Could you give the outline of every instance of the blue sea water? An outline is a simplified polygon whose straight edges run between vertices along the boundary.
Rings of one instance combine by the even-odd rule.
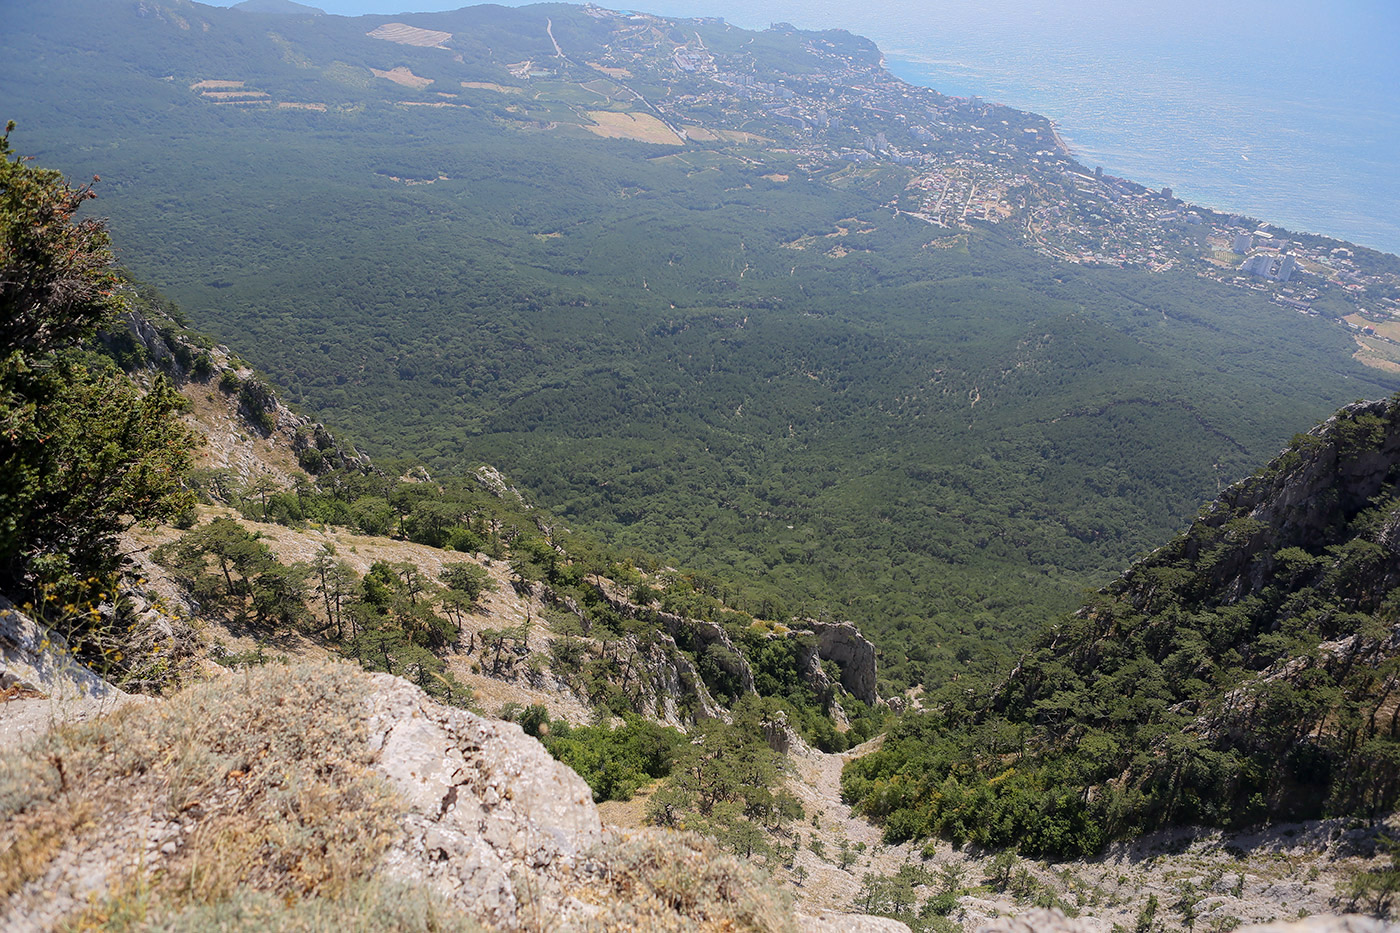
[[[1390,0],[969,0],[764,0],[634,0],[625,6],[671,16],[719,16],[744,28],[763,28],[781,20],[806,29],[844,28],[877,41],[891,70],[905,80],[959,96],[978,96],[1053,118],[1079,161],[1219,210],[1243,213],[1296,230],[1325,233],[1400,255],[1400,3]],[[309,0],[334,13],[392,12],[397,7],[448,9],[460,5],[458,0]]]

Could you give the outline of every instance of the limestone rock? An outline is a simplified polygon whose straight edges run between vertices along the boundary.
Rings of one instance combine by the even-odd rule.
[[[117,699],[126,695],[74,660],[70,648],[64,638],[18,610],[7,600],[0,596],[0,690],[17,685],[58,700]]]
[[[1357,915],[1348,915],[1336,916],[1318,915],[1299,920],[1264,924],[1239,928],[1238,933],[1395,933],[1400,930],[1400,923],[1384,921],[1376,918]]]
[[[725,718],[728,714],[713,698],[694,664],[677,649],[675,642],[669,635],[660,634],[644,648],[635,636],[627,636],[625,649],[634,652],[641,670],[639,691],[641,711],[667,725],[684,727],[698,718]],[[692,709],[686,710],[684,701],[689,697]]]
[[[1316,915],[1305,919],[1239,927],[1235,933],[1395,933],[1400,930],[1400,924],[1358,915]],[[1037,908],[1022,914],[998,918],[977,928],[977,933],[1099,933],[1104,922],[1086,918],[1069,919],[1058,909]]]
[[[854,914],[846,914],[823,910],[813,914],[798,912],[795,916],[799,933],[910,933],[908,926],[899,921],[882,917]]]
[[[587,851],[602,839],[602,827],[587,785],[571,770],[553,760],[541,745],[514,724],[494,721],[432,703],[418,688],[390,675],[374,675],[368,743],[379,752],[377,767],[408,806],[402,823],[406,836],[386,855],[386,868],[406,881],[428,883],[459,908],[499,926],[513,927],[527,910],[555,910],[564,899],[563,881],[571,876]]]
[[[1229,487],[1197,520],[1205,527],[1221,528],[1236,518],[1246,517],[1256,523],[1251,533],[1241,535],[1212,563],[1210,587],[1233,601],[1259,591],[1271,579],[1276,551],[1293,546],[1313,548],[1328,540],[1339,516],[1352,514],[1380,491],[1400,457],[1400,407],[1388,400],[1355,402],[1307,433],[1314,439],[1308,446],[1277,458],[1269,469]],[[1358,449],[1346,439],[1346,428],[1358,418],[1377,418],[1379,437]],[[1123,582],[1140,603],[1150,597],[1152,589],[1130,569]],[[1183,557],[1196,559],[1202,545],[1194,538],[1187,540]]]
[[[1097,930],[1097,926],[1091,925],[1089,921],[1068,918],[1061,910],[1048,908],[1037,908],[1022,914],[998,918],[977,928],[977,933],[1090,933]]]
[[[840,681],[845,691],[865,703],[874,705],[879,701],[876,686],[876,650],[874,644],[864,637],[852,622],[828,623],[807,619],[803,624],[817,636],[816,650],[820,660],[832,660],[841,671]]]

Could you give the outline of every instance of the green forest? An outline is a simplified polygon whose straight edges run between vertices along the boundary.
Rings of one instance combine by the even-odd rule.
[[[1400,735],[1393,701],[1400,682],[1395,629],[1400,564],[1387,542],[1396,519],[1398,398],[1349,407],[1318,431],[1298,436],[1281,456],[1207,507],[1186,531],[1038,636],[1007,674],[946,689],[927,713],[902,718],[879,751],[847,766],[842,795],[882,825],[888,841],[939,835],[996,848],[1018,845],[1025,854],[1059,856],[1098,851],[1106,841],[1173,824],[1232,826],[1350,814],[1375,818],[1392,811],[1400,794]]]
[[[126,262],[139,277],[159,282],[198,327],[237,348],[292,401],[343,429],[373,456],[416,458],[441,475],[464,475],[481,462],[501,469],[564,519],[619,549],[634,548],[709,577],[727,601],[755,616],[853,619],[879,643],[885,690],[942,681],[973,656],[1004,664],[1016,642],[1174,531],[1204,500],[1272,455],[1291,434],[1355,397],[1389,394],[1393,380],[1351,362],[1345,333],[1192,274],[1079,267],[1038,255],[990,225],[958,235],[888,211],[884,202],[903,185],[900,166],[807,170],[781,147],[745,143],[666,146],[597,137],[530,110],[549,105],[580,113],[561,85],[578,63],[562,64],[528,96],[464,89],[466,107],[401,107],[416,92],[370,74],[397,65],[439,82],[520,85],[505,65],[545,57],[542,19],[584,61],[609,38],[606,23],[571,7],[475,8],[411,21],[466,36],[454,56],[365,36],[380,20],[273,18],[178,3],[145,18],[84,16],[87,0],[17,10],[3,76],[28,149],[73,175],[104,174],[104,203]],[[239,80],[263,93],[328,104],[326,111],[215,106],[189,88],[207,79]],[[797,79],[815,68],[804,33],[765,33],[752,67]],[[737,45],[729,30],[709,26],[708,42]],[[636,77],[636,92],[666,93]]]

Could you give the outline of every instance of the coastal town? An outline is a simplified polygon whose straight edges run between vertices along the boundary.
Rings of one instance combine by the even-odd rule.
[[[548,23],[547,40],[553,54],[506,64],[507,85],[488,81],[461,81],[461,90],[447,93],[404,69],[374,74],[434,98],[430,101],[401,101],[401,106],[461,107],[482,96],[508,98],[501,118],[537,130],[581,131],[586,135],[635,140],[679,150],[694,165],[704,158],[741,163],[776,184],[796,176],[868,197],[872,208],[928,227],[933,246],[979,228],[992,229],[1055,261],[1192,274],[1265,295],[1283,312],[1320,316],[1352,331],[1358,361],[1400,373],[1400,257],[1320,235],[1293,232],[1244,215],[1222,213],[1079,163],[1048,118],[977,98],[952,97],[902,81],[888,71],[875,43],[843,31],[804,32],[781,22],[758,34],[736,29],[715,17],[680,20],[585,6],[598,31],[575,48]],[[450,34],[390,23],[369,35],[402,44],[439,47]],[[270,100],[240,98],[236,103],[272,106]]]
[[[928,224],[936,232],[954,233],[990,224],[1015,233],[1040,254],[1073,263],[1143,267],[1158,273],[1178,269],[1267,295],[1284,311],[1327,316],[1356,333],[1359,359],[1400,371],[1400,258],[1323,236],[1292,233],[1251,217],[1221,213],[1078,163],[1048,119],[976,98],[957,98],[905,83],[885,70],[879,51],[870,41],[841,32],[805,34],[809,58],[782,71],[744,46],[722,47],[726,24],[715,19],[676,22],[644,14],[625,14],[589,7],[594,17],[625,20],[603,58],[588,67],[623,86],[665,90],[631,93],[685,143],[723,147],[740,137],[749,143],[746,158],[783,163],[829,183],[877,192],[890,212]],[[798,34],[792,27],[776,23],[770,32]]]

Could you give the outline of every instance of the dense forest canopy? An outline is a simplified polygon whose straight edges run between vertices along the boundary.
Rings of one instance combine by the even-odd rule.
[[[714,590],[753,615],[853,618],[880,643],[886,689],[939,682],[975,657],[1006,666],[1009,646],[1177,528],[1203,500],[1274,453],[1288,437],[1354,397],[1389,394],[1394,380],[1352,362],[1345,333],[1179,267],[1162,272],[1077,266],[1033,252],[1003,227],[937,228],[890,207],[910,177],[901,164],[811,163],[792,146],[796,131],[762,108],[708,142],[604,138],[588,129],[606,112],[651,114],[592,68],[631,26],[563,4],[400,17],[417,28],[451,33],[444,48],[400,44],[368,35],[391,18],[268,17],[180,2],[129,7],[65,0],[13,11],[0,72],[33,149],[53,165],[110,178],[106,207],[132,269],[164,286],[200,327],[231,343],[299,403],[352,432],[372,454],[417,457],[443,475],[492,462],[573,524],[705,574]],[[839,68],[874,68],[874,47],[852,36],[655,22],[658,48],[697,36],[714,56],[732,56],[756,83],[797,88]],[[661,100],[691,78],[639,59],[625,87],[644,100]],[[1028,115],[939,111],[950,144],[997,118],[1033,124]],[[896,134],[900,121],[869,112],[870,127],[829,132]],[[715,102],[718,124],[738,104]]]

